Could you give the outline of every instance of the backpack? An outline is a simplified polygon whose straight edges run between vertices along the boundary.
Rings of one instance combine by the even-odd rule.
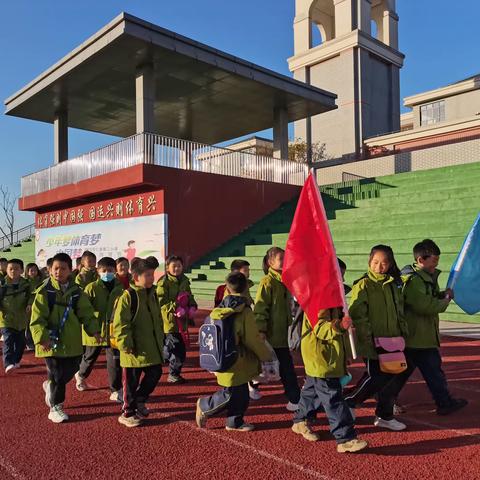
[[[50,314],[52,313],[53,309],[56,304],[62,306],[67,307],[68,304],[58,303],[56,297],[57,291],[51,283],[50,279],[47,279],[44,283],[45,290],[47,295],[47,301]],[[79,286],[72,294],[71,298],[72,304],[72,309],[76,314],[76,311],[81,292]]]
[[[236,338],[234,325],[237,314],[233,314],[228,317],[218,320],[214,320],[209,316],[206,317],[204,324],[200,327],[198,336],[200,367],[211,372],[224,372],[230,369],[236,363],[238,356],[238,347],[236,344]],[[240,304],[245,303],[245,299],[240,297],[227,297],[220,303],[219,308],[226,307],[237,308]]]
[[[115,301],[112,311],[108,329],[109,341],[111,348],[118,350],[118,342],[114,334],[113,321],[114,316],[118,303],[120,295]],[[131,307],[130,305],[131,313],[131,321],[133,322],[138,312],[139,306],[138,295],[135,289],[130,287],[126,290],[129,292],[131,299]]]
[[[292,323],[288,328],[288,346],[291,351],[298,351],[300,348],[302,339],[307,335],[302,335],[302,327],[303,323],[304,313],[302,309],[295,299],[292,299],[292,308],[291,306],[292,318],[293,318]]]

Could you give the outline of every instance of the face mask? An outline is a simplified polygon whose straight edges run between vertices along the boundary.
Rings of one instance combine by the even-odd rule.
[[[112,272],[105,272],[100,275],[100,279],[104,282],[110,282],[115,279],[115,274]]]

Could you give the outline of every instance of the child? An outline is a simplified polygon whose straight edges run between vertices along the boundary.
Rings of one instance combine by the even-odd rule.
[[[318,317],[318,322],[313,330],[305,314],[302,329],[301,351],[305,367],[306,376],[305,383],[301,391],[299,407],[295,413],[292,431],[303,436],[308,441],[319,441],[319,436],[311,430],[308,421],[310,412],[314,412],[323,407],[330,425],[331,432],[337,442],[337,451],[340,453],[361,451],[368,446],[367,442],[358,439],[354,427],[354,419],[351,412],[342,395],[342,387],[340,379],[347,375],[346,334],[352,323],[350,318],[344,317],[341,307],[327,310],[320,310]]]
[[[69,419],[63,408],[66,386],[77,372],[83,351],[82,342],[82,324],[87,333],[93,336],[100,342],[99,325],[87,296],[71,279],[72,261],[68,254],[60,253],[54,256],[51,271],[51,277],[38,289],[33,303],[30,327],[36,348],[36,357],[45,359],[47,368],[48,380],[43,383],[43,388],[45,392],[45,402],[50,409],[48,417],[53,423],[61,423]]]
[[[0,280],[2,280],[6,277],[6,273],[8,262],[9,261],[5,258],[3,257],[1,258],[0,259]]]
[[[381,337],[405,337],[407,333],[407,326],[404,319],[400,290],[395,282],[395,278],[399,276],[392,249],[384,245],[378,245],[372,248],[370,255],[368,272],[354,284],[351,297],[350,312],[356,331],[358,352],[364,359],[367,370],[356,386],[346,395],[345,399],[350,408],[354,408],[369,398],[379,395],[376,410],[375,426],[397,431],[404,430],[406,425],[396,420],[393,411],[396,395],[390,393],[393,383],[401,381],[398,374],[386,373],[382,371],[374,339]]]
[[[291,303],[291,296],[281,280],[281,274],[283,266],[284,250],[278,247],[272,247],[267,252],[263,261],[263,269],[266,276],[260,282],[256,297],[254,311],[258,328],[263,338],[267,340],[274,349],[280,365],[280,374],[286,396],[289,400],[286,409],[293,412],[297,410],[300,397],[300,392],[292,358],[288,345],[288,327],[293,323],[290,309]]]
[[[123,257],[119,257],[116,261],[116,276],[119,281],[122,285],[124,289],[128,289],[130,285],[131,280],[130,269],[130,263],[127,258]]]
[[[163,359],[162,354],[164,339],[163,324],[161,318],[159,304],[153,287],[154,277],[154,271],[149,263],[144,260],[139,260],[132,265],[133,282],[130,288],[125,290],[119,299],[114,314],[114,335],[117,341],[120,352],[120,363],[123,370],[123,414],[118,418],[118,422],[128,427],[138,427],[149,414],[145,404],[149,396],[154,390],[161,376]]]
[[[438,283],[438,278],[441,272],[437,268],[441,252],[438,246],[432,240],[426,239],[414,246],[413,255],[416,263],[412,266],[405,267],[402,271],[402,277],[405,283],[403,289],[405,308],[405,317],[408,325],[409,333],[406,339],[406,353],[408,368],[402,375],[402,386],[418,366],[436,404],[436,414],[441,415],[447,415],[465,407],[468,403],[466,399],[454,399],[448,389],[446,377],[442,369],[442,361],[439,349],[440,344],[439,321],[439,314],[446,310],[453,296],[453,292],[448,289],[441,293]]]
[[[247,289],[243,294],[248,301],[249,306],[253,305],[254,301],[250,294],[250,289],[255,284],[249,279],[250,275],[250,264],[247,260],[236,259],[231,264],[231,273],[239,271],[239,272],[244,274],[247,279]],[[218,286],[216,290],[214,302],[214,307],[216,307],[220,304],[224,297],[228,295],[228,291],[225,284],[221,284],[223,285]]]
[[[23,269],[23,262],[18,259],[12,259],[7,262],[6,275],[0,287],[0,327],[4,342],[3,347],[3,358],[5,373],[9,373],[20,367],[20,363],[25,349],[25,332],[28,322],[28,317],[31,307],[31,287],[27,280],[22,277]]]
[[[125,257],[126,257],[131,263],[135,257],[136,259],[136,252],[135,243],[137,243],[133,240],[130,240],[127,244],[127,249],[124,250]]]
[[[29,282],[32,300],[32,303],[37,289],[43,281],[38,265],[34,263],[30,263],[26,265],[25,272],[26,273],[25,278]],[[26,333],[26,344],[28,350],[34,350],[35,346],[34,345],[29,326],[27,324]]]
[[[109,347],[109,327],[115,302],[121,295],[124,289],[120,283],[115,277],[116,265],[115,260],[109,257],[104,257],[98,262],[97,271],[99,279],[87,285],[84,290],[94,309],[95,315],[100,322],[102,342],[98,342],[83,330],[82,336],[84,351],[78,372],[75,375],[77,390],[82,391],[88,389],[85,380],[91,373],[94,365],[103,348],[106,348],[106,356],[110,390],[110,400],[122,402],[122,380],[119,355],[118,350]]]
[[[182,258],[171,254],[166,260],[166,275],[157,283],[157,294],[159,301],[166,336],[165,343],[165,360],[169,362],[169,371],[168,382],[175,384],[185,383],[185,379],[181,375],[181,371],[186,358],[186,347],[184,335],[188,335],[188,324],[193,321],[192,315],[187,314],[181,317],[177,316],[177,301],[181,293],[188,295],[188,308],[196,310],[197,306],[190,288],[190,283],[188,279],[183,273],[184,264]]]
[[[76,279],[80,271],[82,264],[82,257],[77,257],[75,260],[75,268],[72,273],[72,278],[75,279]]]
[[[86,251],[82,254],[81,261],[81,268],[76,278],[75,277],[75,282],[83,289],[90,283],[94,282],[98,279],[98,275],[96,269],[96,255],[90,251]]]
[[[226,284],[230,293],[222,302],[219,307],[215,308],[210,315],[212,320],[226,319],[230,316],[234,316],[234,327],[236,335],[236,343],[239,347],[239,356],[231,368],[224,372],[216,373],[218,384],[223,388],[211,396],[199,398],[197,402],[196,413],[196,422],[199,428],[205,427],[208,418],[227,410],[226,430],[247,432],[253,430],[254,426],[244,421],[244,416],[249,404],[249,398],[248,383],[261,372],[260,361],[271,361],[271,355],[260,336],[256,325],[255,318],[243,294],[247,288],[247,279],[241,272],[233,272],[227,277]]]

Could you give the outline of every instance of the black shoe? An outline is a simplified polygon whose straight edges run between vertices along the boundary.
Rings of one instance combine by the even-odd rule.
[[[177,376],[169,374],[167,381],[168,383],[177,384],[182,384],[186,382],[185,378],[179,375]]]
[[[437,415],[445,416],[455,412],[465,407],[468,403],[468,401],[464,399],[452,399],[450,403],[446,406],[440,407],[438,407],[436,411]]]

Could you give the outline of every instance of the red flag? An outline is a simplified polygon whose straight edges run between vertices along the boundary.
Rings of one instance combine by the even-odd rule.
[[[313,328],[318,322],[318,314],[320,310],[342,306],[347,313],[343,283],[322,199],[314,175],[310,173],[302,189],[287,242],[282,277],[282,281],[295,297],[308,318]]]

